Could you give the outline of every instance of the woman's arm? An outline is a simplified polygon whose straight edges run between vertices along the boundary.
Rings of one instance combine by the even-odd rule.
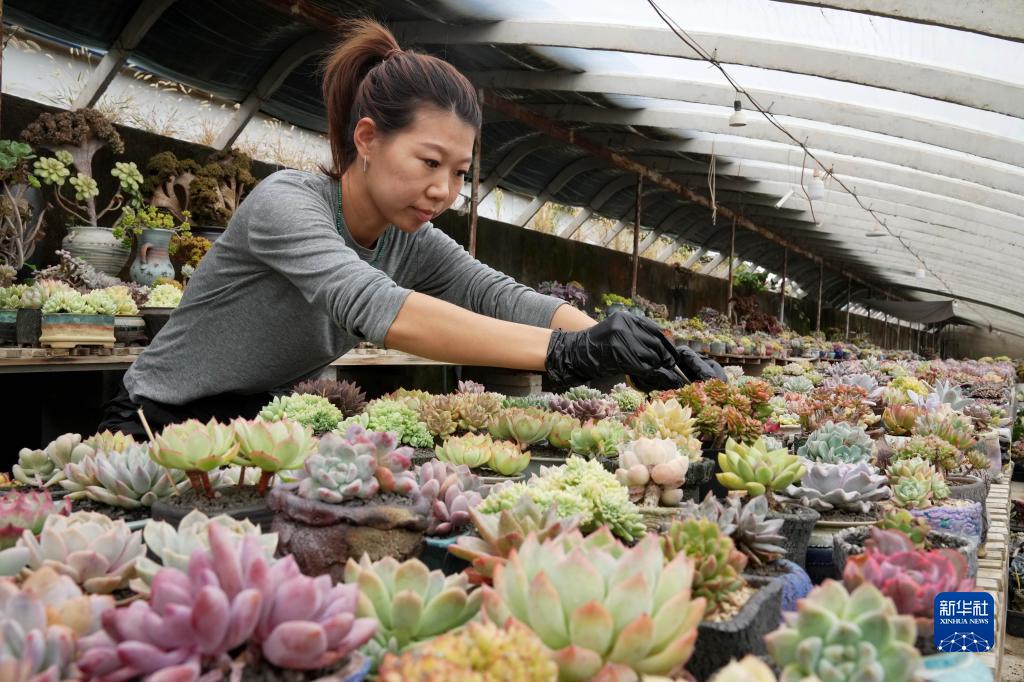
[[[580,310],[568,304],[563,304],[556,311],[549,326],[553,329],[568,331],[578,331],[589,328],[597,324],[597,321],[591,318]]]

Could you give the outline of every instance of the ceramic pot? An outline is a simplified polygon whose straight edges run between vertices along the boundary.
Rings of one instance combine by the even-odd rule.
[[[70,313],[54,313],[41,315],[41,330],[40,341],[41,345],[56,348],[70,349],[79,346],[100,346],[112,348],[115,342],[114,331],[114,315],[82,315]]]
[[[114,236],[110,228],[87,226],[73,226],[68,228],[68,233],[61,242],[62,249],[94,266],[99,271],[112,276],[117,276],[130,256],[130,249],[124,246],[121,241]]]
[[[157,279],[164,278],[173,279],[175,275],[174,266],[170,260],[168,250],[173,231],[160,229],[145,229],[137,238],[138,251],[130,269],[130,274],[133,281],[146,286],[152,286]]]

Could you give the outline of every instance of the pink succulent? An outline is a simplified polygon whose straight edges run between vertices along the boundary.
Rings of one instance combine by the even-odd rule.
[[[354,446],[359,454],[369,454],[374,456],[377,462],[375,475],[383,492],[392,492],[402,495],[408,495],[414,492],[417,486],[415,475],[411,470],[413,449],[407,446],[396,447],[398,441],[395,432],[385,432],[367,431],[358,424],[349,427],[344,438]]]
[[[33,535],[39,535],[46,519],[49,515],[56,514],[66,515],[70,513],[71,501],[67,498],[58,503],[54,502],[49,492],[43,491],[32,491],[26,492],[10,491],[0,498],[0,550],[13,546],[22,535],[24,530],[30,530]]]
[[[919,634],[929,636],[933,629],[933,608],[936,595],[949,591],[972,591],[975,586],[974,578],[968,578],[968,565],[966,559],[957,551],[948,549],[897,551],[886,555],[885,550],[896,549],[895,545],[901,544],[901,539],[890,533],[894,537],[879,539],[861,555],[850,557],[846,565],[843,578],[848,589],[853,589],[865,582],[872,584],[893,600],[899,613],[914,616],[917,622]]]
[[[355,617],[359,589],[354,585],[332,585],[329,575],[312,578],[301,574],[291,555],[270,565],[256,536],[245,537],[240,552],[235,553],[226,528],[210,523],[210,551],[198,550],[190,557],[187,573],[165,567],[153,579],[150,602],[140,601],[103,613],[103,630],[81,640],[79,666],[88,679],[126,679],[160,672],[153,680],[196,680],[202,671],[229,666],[231,653],[245,645],[277,667],[295,669],[318,669],[336,664],[370,639],[378,626],[373,619]]]

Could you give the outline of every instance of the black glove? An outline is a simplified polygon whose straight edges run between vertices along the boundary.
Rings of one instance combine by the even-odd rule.
[[[678,359],[677,351],[658,326],[650,320],[625,313],[615,313],[592,327],[582,331],[553,331],[548,347],[545,368],[552,381],[560,386],[573,386],[604,376],[624,373],[631,376],[641,390],[667,389],[680,387],[686,381],[675,369]]]
[[[690,382],[695,382],[718,378],[724,381],[728,381],[728,377],[720,365],[715,361],[701,356],[686,345],[675,347],[679,357],[678,366]]]

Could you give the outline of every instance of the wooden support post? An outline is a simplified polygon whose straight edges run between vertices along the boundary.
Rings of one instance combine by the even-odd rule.
[[[823,273],[824,267],[823,263],[819,263],[819,281],[817,302],[816,331],[820,332],[821,330],[822,304],[823,292]]]
[[[852,281],[848,276],[847,304],[846,311],[845,339],[849,341],[850,333],[850,307],[852,302],[851,298],[852,290]]]
[[[732,316],[734,304],[733,297],[733,281],[734,271],[735,249],[736,217],[732,221],[730,242],[729,263],[728,276],[727,299],[726,314],[729,320],[732,321]]]
[[[480,176],[482,136],[482,124],[477,133],[474,148],[472,183],[470,206],[469,231],[469,254],[475,258],[476,254],[478,211],[480,188]],[[483,89],[479,89],[478,94],[479,101],[483,103]]]
[[[902,327],[902,320],[897,318],[897,323],[895,335],[895,349],[899,351],[900,343],[900,339]]]
[[[643,182],[643,176],[638,174],[636,189],[635,218],[633,238],[633,249],[632,272],[630,295],[631,299],[637,296],[637,285],[640,253],[639,252],[639,240],[641,220],[641,205]]]
[[[785,295],[788,273],[788,248],[784,248],[784,253],[783,272],[780,287],[779,318],[779,323],[784,325],[785,315]]]

